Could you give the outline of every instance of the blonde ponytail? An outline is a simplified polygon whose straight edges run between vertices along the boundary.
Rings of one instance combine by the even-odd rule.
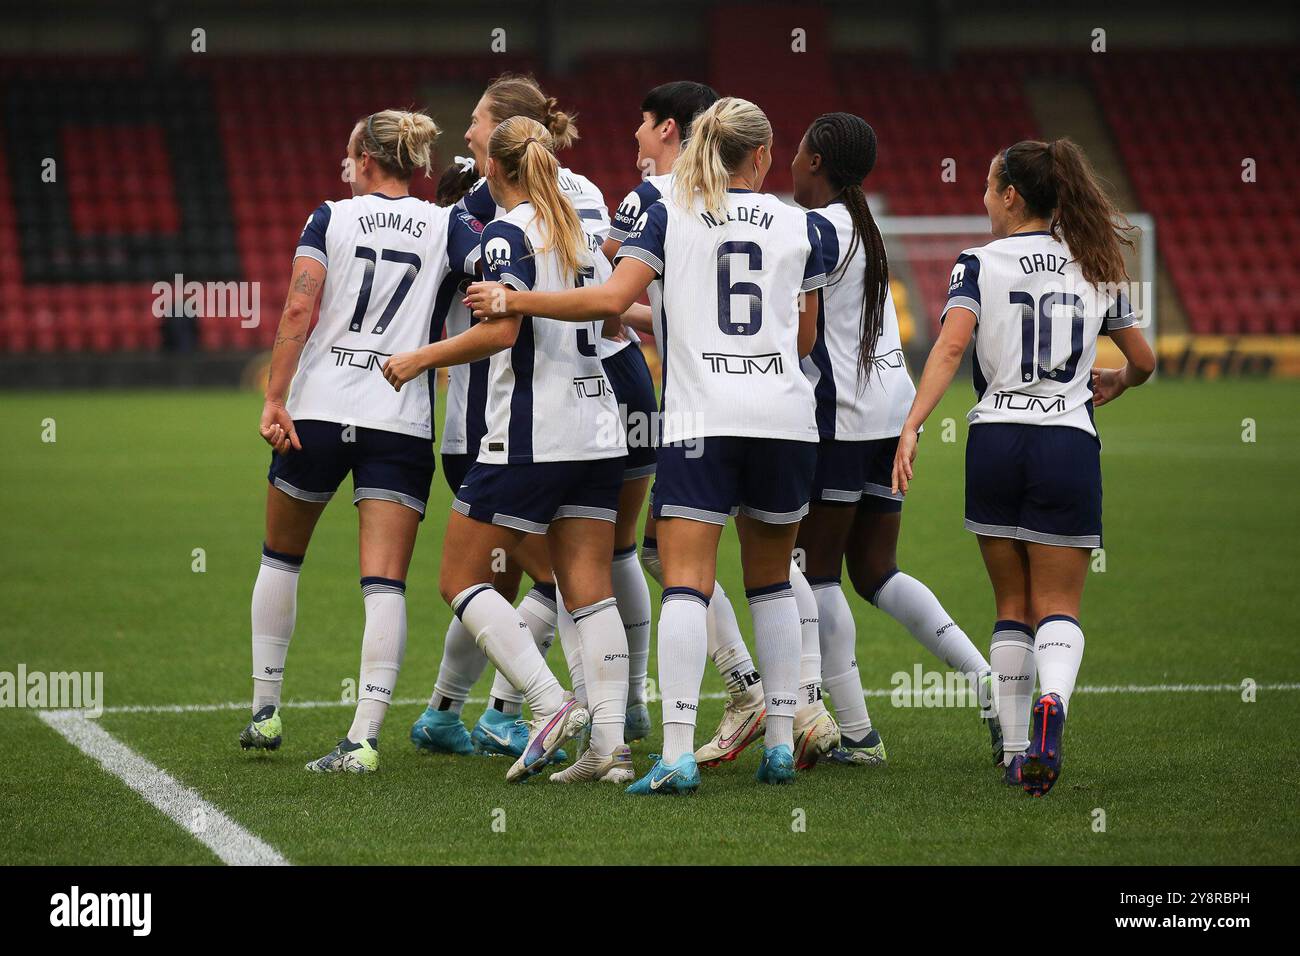
[[[487,153],[496,162],[505,178],[523,189],[541,222],[545,239],[541,251],[552,250],[558,258],[562,276],[571,280],[586,263],[586,244],[578,215],[572,204],[559,188],[559,164],[554,154],[554,140],[549,131],[538,121],[521,116],[514,116],[499,124],[489,140]]]
[[[431,175],[433,163],[433,148],[441,132],[432,118],[421,112],[387,109],[361,119],[360,148],[367,153],[388,173],[404,181],[409,180],[417,169],[423,168],[426,176]]]
[[[690,136],[674,165],[674,199],[682,208],[692,208],[696,195],[702,199],[706,211],[725,214],[725,194],[732,178],[748,155],[760,145],[770,145],[772,137],[771,125],[761,109],[749,101],[733,97],[724,97],[713,104],[695,118]]]

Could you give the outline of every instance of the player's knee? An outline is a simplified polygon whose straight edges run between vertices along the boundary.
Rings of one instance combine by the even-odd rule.
[[[850,580],[856,593],[865,600],[874,603],[875,596],[889,579],[899,571],[895,563],[878,559],[855,562],[851,561],[847,564]]]
[[[644,540],[641,552],[641,562],[647,573],[658,583],[662,586],[663,582],[663,569],[657,545],[657,539],[647,536]]]

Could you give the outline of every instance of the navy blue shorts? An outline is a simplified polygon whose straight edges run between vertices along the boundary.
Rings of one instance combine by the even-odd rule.
[[[1099,439],[1080,429],[1064,426],[1039,426],[1015,423],[984,423],[970,426],[966,449],[965,527],[978,534],[1067,547],[1098,548],[1102,546],[1102,488]]]
[[[403,504],[424,515],[435,465],[432,440],[393,432],[316,420],[298,420],[294,425],[303,448],[283,455],[273,452],[267,478],[273,485],[292,497],[305,501],[329,502],[346,474],[353,473],[354,504],[363,499],[389,500]]]
[[[633,343],[602,362],[605,373],[613,389],[625,427],[628,449],[624,477],[625,481],[655,474],[657,458],[655,446],[657,434],[658,409],[654,386],[648,366],[639,346]]]
[[[740,513],[772,525],[797,522],[807,513],[817,457],[817,442],[745,437],[710,437],[694,440],[691,444],[677,443],[660,446],[656,480],[651,494],[654,518],[681,517],[723,525],[730,516]]]
[[[896,513],[902,510],[903,496],[892,492],[892,470],[898,442],[898,437],[871,440],[847,441],[825,439],[820,442],[812,495],[813,501],[826,504],[857,504],[864,510],[881,513]]]
[[[477,451],[473,454],[453,454],[445,453],[441,455],[444,477],[453,495],[459,490],[469,470],[477,460]]]
[[[497,464],[473,463],[452,504],[455,510],[473,519],[530,533],[545,534],[551,521],[567,518],[591,518],[616,522],[625,459],[621,456],[616,458],[543,463]]]

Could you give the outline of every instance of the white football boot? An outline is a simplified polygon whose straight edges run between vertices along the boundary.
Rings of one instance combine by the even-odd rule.
[[[794,724],[794,757],[797,770],[810,770],[821,758],[840,745],[841,735],[837,723],[819,699],[815,704],[801,708],[796,714]]]
[[[539,773],[561,746],[586,728],[590,719],[589,711],[574,700],[567,700],[555,713],[538,715],[527,723],[530,731],[527,745],[521,755],[506,773],[507,782],[517,782]]]
[[[568,784],[593,781],[626,784],[631,783],[635,776],[630,748],[626,745],[621,745],[608,755],[600,755],[590,748],[584,751],[572,766],[552,774],[549,778],[551,783]]]
[[[700,767],[711,767],[736,759],[745,748],[755,740],[761,738],[765,729],[765,701],[761,695],[756,698],[750,697],[732,698],[726,703],[721,721],[712,738],[695,752],[695,760]]]

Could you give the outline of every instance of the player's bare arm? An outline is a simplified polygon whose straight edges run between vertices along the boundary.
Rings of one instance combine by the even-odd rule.
[[[392,356],[384,363],[382,369],[385,379],[399,392],[402,385],[431,369],[471,363],[488,357],[513,346],[518,334],[521,317],[515,314],[497,321],[477,324],[461,334],[417,349]]]
[[[1091,384],[1094,406],[1099,407],[1113,400],[1129,388],[1136,387],[1147,381],[1155,369],[1155,357],[1141,329],[1133,326],[1111,332],[1111,338],[1126,359],[1126,364],[1119,369],[1093,368],[1091,372]]]
[[[264,406],[259,426],[260,435],[279,453],[286,453],[290,448],[301,450],[301,445],[291,418],[284,406],[288,390],[310,330],[311,319],[320,296],[325,276],[325,265],[307,256],[299,256],[294,263],[294,272],[273,347]]]
[[[499,318],[513,313],[543,316],[575,323],[602,320],[611,315],[621,315],[630,309],[655,277],[652,269],[638,260],[622,259],[606,283],[560,292],[542,292],[514,290],[499,283],[481,282],[470,285],[464,301],[476,318],[485,319]]]
[[[967,308],[955,307],[948,310],[939,336],[928,357],[918,386],[916,395],[900,436],[893,469],[892,491],[905,493],[912,478],[919,430],[950,385],[973,334],[976,322],[975,314]]]

